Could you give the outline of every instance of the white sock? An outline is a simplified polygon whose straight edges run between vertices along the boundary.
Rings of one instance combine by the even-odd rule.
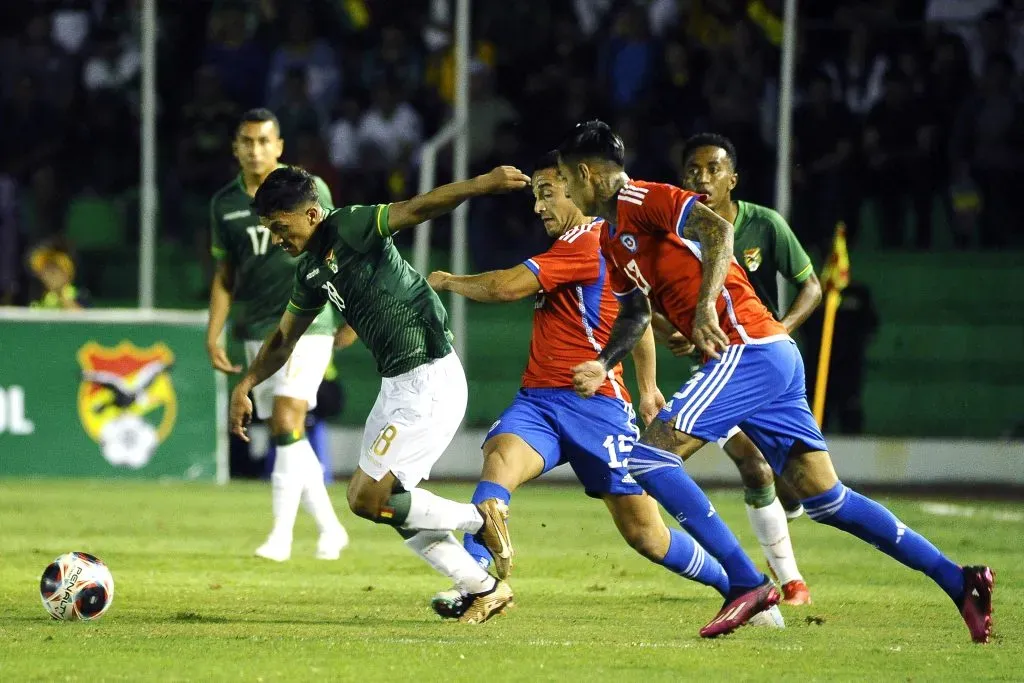
[[[297,444],[277,447],[274,468],[271,479],[272,483],[272,506],[274,521],[270,539],[276,542],[285,542],[291,544],[296,516],[305,484],[305,469],[302,464],[302,456],[296,457],[293,447]]]
[[[424,489],[415,488],[410,491],[410,510],[402,527],[409,529],[449,531],[456,530],[474,534],[480,531],[483,521],[475,505],[468,503],[458,503],[436,495]]]
[[[338,519],[323,480],[323,470],[309,441],[304,438],[285,447],[278,447],[278,458],[283,449],[288,449],[289,457],[294,458],[302,472],[304,484],[302,492],[301,501],[305,509],[313,517],[320,534],[343,532],[343,527]]]
[[[795,580],[802,580],[796,561],[789,534],[788,522],[784,508],[776,497],[769,506],[758,508],[746,505],[747,514],[755,534],[771,567],[782,585]]]
[[[464,593],[480,593],[493,588],[495,580],[481,567],[476,562],[456,539],[450,531],[424,530],[405,541],[405,545],[415,552],[436,570],[453,580]]]

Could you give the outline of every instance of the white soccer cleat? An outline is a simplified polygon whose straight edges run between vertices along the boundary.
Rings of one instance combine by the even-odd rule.
[[[320,560],[339,560],[341,552],[348,546],[349,538],[347,532],[340,526],[338,530],[321,534],[318,540],[316,551],[314,557]]]
[[[258,557],[277,562],[284,562],[290,560],[291,550],[291,544],[268,539],[263,545],[256,549],[255,554]]]
[[[747,626],[775,628],[785,628],[785,623],[782,614],[777,605],[773,605],[770,609],[766,610],[755,615],[747,622]]]

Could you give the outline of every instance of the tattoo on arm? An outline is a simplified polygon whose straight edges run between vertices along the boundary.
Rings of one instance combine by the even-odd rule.
[[[650,302],[642,292],[636,290],[627,298],[620,300],[620,310],[611,331],[609,340],[604,349],[599,355],[597,360],[607,368],[611,368],[621,362],[643,336],[650,323],[651,313]]]
[[[698,241],[702,252],[702,279],[698,302],[698,306],[715,304],[723,288],[729,265],[733,256],[733,226],[727,221],[702,204],[696,203],[690,212],[684,225],[684,237]]]

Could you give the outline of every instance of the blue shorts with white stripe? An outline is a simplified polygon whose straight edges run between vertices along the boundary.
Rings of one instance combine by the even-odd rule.
[[[827,450],[827,445],[807,403],[804,364],[795,343],[788,339],[764,344],[733,345],[728,347],[719,358],[710,360],[676,393],[659,414],[659,419],[672,424],[675,429],[706,441],[716,441],[725,436],[736,425],[758,446],[774,470],[780,474],[794,443],[802,443],[812,450]]]

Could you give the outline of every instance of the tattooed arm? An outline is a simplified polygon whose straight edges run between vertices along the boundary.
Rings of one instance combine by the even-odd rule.
[[[593,396],[607,377],[608,370],[614,367],[625,358],[647,332],[651,318],[650,302],[640,290],[636,289],[629,295],[620,299],[620,307],[618,315],[612,328],[608,342],[595,360],[583,363],[573,368],[574,376],[574,388],[579,395],[586,398]]]
[[[702,279],[691,337],[692,343],[701,351],[710,357],[719,358],[719,352],[728,346],[729,341],[718,322],[717,303],[722,291],[733,254],[733,225],[702,204],[696,203],[687,217],[684,227],[684,237],[699,242],[702,254]]]

